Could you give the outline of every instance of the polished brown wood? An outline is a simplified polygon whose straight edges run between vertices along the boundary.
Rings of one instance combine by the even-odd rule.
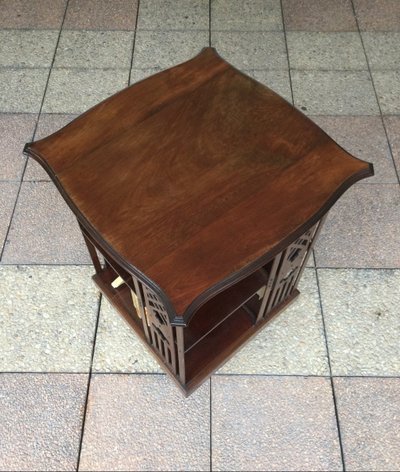
[[[25,152],[42,164],[78,218],[96,269],[95,281],[123,315],[141,335],[185,391],[191,391],[242,343],[250,326],[252,332],[264,324],[266,319],[293,298],[299,278],[322,218],[344,191],[355,182],[373,174],[372,165],[351,156],[303,114],[271,90],[231,66],[211,48],[206,48],[193,59],[135,84],[104,101],[49,137],[26,145]],[[212,342],[221,348],[213,361],[206,361]],[[110,288],[111,278],[121,276],[124,282],[121,290]],[[105,258],[105,267],[97,260],[96,250]]]

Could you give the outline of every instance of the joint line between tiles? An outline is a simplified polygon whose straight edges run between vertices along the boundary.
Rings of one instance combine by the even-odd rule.
[[[289,83],[290,87],[292,102],[293,107],[294,105],[294,96],[292,83],[291,70],[287,40],[286,28],[285,24],[284,13],[283,7],[282,0],[280,0],[281,15],[282,21],[282,25],[284,36],[285,45],[287,62],[288,66]]]
[[[212,11],[211,2],[213,0],[209,0],[208,4],[209,10],[208,8],[209,18],[209,25],[208,29],[209,37],[208,39],[209,43],[209,47],[213,46],[212,45],[211,36],[211,9]]]
[[[135,49],[137,32],[138,28],[138,24],[140,5],[140,0],[138,0],[137,8],[136,12],[136,16],[134,32],[132,46],[132,50],[130,66],[129,70],[128,81],[128,86],[130,85],[132,72],[133,66],[134,55]]]

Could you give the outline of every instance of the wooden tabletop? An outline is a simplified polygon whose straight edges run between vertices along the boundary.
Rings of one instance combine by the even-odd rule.
[[[131,86],[93,108],[53,135],[26,146],[25,151],[43,165],[84,227],[126,267],[144,274],[166,294],[179,316],[185,317],[202,300],[234,281],[276,253],[320,218],[346,189],[356,181],[373,174],[372,165],[353,157],[339,146],[309,119],[271,90],[238,71],[224,60],[211,48],[206,48],[192,60],[160,73]]]

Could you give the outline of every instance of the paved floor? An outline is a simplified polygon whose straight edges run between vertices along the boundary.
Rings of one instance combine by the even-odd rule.
[[[400,470],[400,188],[400,0],[211,0],[127,0],[1,0],[0,5],[0,242],[2,247],[0,273],[0,470],[285,470]],[[92,270],[74,219],[43,171],[33,162],[26,162],[21,155],[23,143],[51,133],[106,96],[154,72],[190,58],[210,42],[234,65],[275,89],[311,117],[349,151],[375,164],[376,176],[352,187],[332,210],[315,252],[315,263],[305,270],[300,299],[186,401],[161,371],[106,302],[100,299],[90,280]]]

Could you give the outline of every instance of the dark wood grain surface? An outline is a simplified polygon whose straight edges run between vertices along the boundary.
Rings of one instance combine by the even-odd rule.
[[[213,49],[207,48],[192,60],[133,85],[98,105],[52,136],[26,146],[26,152],[45,167],[84,226],[129,266],[133,266],[150,278],[169,298],[178,316],[182,316],[199,296],[212,292],[222,282],[241,277],[246,268],[271,254],[286,241],[313,224],[353,182],[373,174],[371,165],[353,157],[341,148],[309,119],[272,91],[236,70],[217,55]]]

